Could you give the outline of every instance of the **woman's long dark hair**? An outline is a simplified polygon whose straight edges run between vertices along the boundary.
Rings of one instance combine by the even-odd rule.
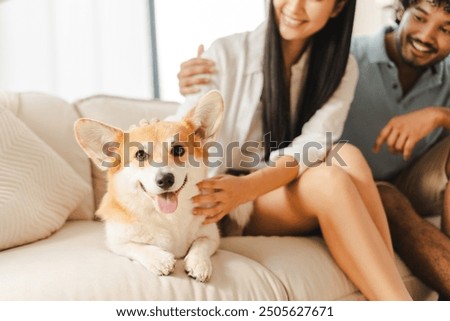
[[[306,77],[297,106],[297,111],[294,128],[291,128],[291,123],[289,89],[285,84],[284,67],[280,33],[275,20],[275,13],[272,2],[270,5],[268,22],[265,43],[265,51],[263,63],[264,84],[261,99],[263,110],[263,128],[265,148],[265,159],[267,160],[272,150],[287,146],[296,136],[300,135],[303,126],[321,106],[325,104],[338,87],[345,72],[348,59],[356,4],[356,0],[348,0],[338,17],[330,18],[324,28],[314,35],[311,40],[311,48]]]

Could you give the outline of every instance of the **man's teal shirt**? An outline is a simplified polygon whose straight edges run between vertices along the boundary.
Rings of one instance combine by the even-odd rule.
[[[372,36],[355,37],[352,42],[351,52],[358,62],[359,70],[359,77],[354,100],[350,109],[341,140],[347,140],[360,149],[366,158],[373,172],[375,179],[384,180],[392,178],[435,143],[444,130],[440,128],[422,140],[415,146],[412,157],[406,162],[401,155],[389,153],[385,144],[379,154],[373,154],[372,149],[379,133],[389,120],[395,116],[431,106],[443,106],[450,107],[450,57],[427,69],[415,85],[407,94],[403,95],[396,66],[387,56],[385,45],[385,33],[393,29],[389,27]]]

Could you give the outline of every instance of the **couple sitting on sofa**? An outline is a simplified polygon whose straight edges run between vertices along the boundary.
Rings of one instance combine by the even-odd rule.
[[[447,188],[449,169],[448,159],[450,139],[442,139],[445,129],[450,128],[450,30],[450,0],[404,0],[398,13],[399,26],[384,29],[372,37],[353,38],[349,55],[355,0],[300,1],[294,0],[272,0],[268,20],[254,31],[218,39],[205,54],[183,63],[179,74],[180,90],[187,98],[178,115],[185,113],[209,89],[219,89],[224,96],[226,112],[219,140],[222,144],[238,141],[241,147],[247,141],[262,142],[257,150],[263,163],[271,160],[275,165],[261,168],[244,177],[221,175],[203,182],[199,187],[209,192],[195,198],[198,215],[205,215],[208,222],[216,222],[237,205],[253,200],[255,211],[244,234],[285,235],[304,235],[320,229],[333,257],[341,268],[368,299],[410,299],[394,264],[391,234],[395,249],[413,272],[439,293],[442,299],[450,299],[450,192]],[[442,216],[441,231],[419,217],[437,214]],[[335,142],[339,137],[352,143],[332,146],[325,139],[330,131]],[[237,170],[245,155],[233,155],[232,163]],[[318,143],[319,148],[304,148],[311,142]],[[380,183],[377,190],[373,178],[391,183]],[[215,203],[214,207],[202,208],[202,203]]]

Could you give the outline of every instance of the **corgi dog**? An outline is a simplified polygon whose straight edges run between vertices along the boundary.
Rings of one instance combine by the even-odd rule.
[[[184,267],[189,276],[201,282],[208,281],[212,273],[211,257],[217,250],[220,240],[219,230],[216,224],[203,224],[204,217],[192,215],[193,205],[191,198],[200,192],[196,185],[207,176],[207,151],[203,148],[207,142],[212,141],[222,122],[224,107],[222,96],[218,91],[211,91],[202,97],[197,105],[179,122],[158,121],[154,120],[146,125],[134,128],[127,132],[94,120],[83,118],[75,121],[75,135],[80,146],[98,167],[108,171],[108,184],[107,191],[96,213],[105,223],[107,244],[110,251],[136,261],[152,272],[158,275],[169,275],[174,269],[177,258],[184,258]],[[241,209],[231,215],[242,215]],[[244,223],[249,220],[240,217],[239,221]]]

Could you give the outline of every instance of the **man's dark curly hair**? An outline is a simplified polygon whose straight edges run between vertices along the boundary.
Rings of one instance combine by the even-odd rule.
[[[439,7],[443,7],[446,12],[449,13],[450,13],[450,0],[425,0],[428,2],[434,5]],[[416,4],[420,1],[418,0],[401,0],[401,2],[405,10],[412,5]]]

